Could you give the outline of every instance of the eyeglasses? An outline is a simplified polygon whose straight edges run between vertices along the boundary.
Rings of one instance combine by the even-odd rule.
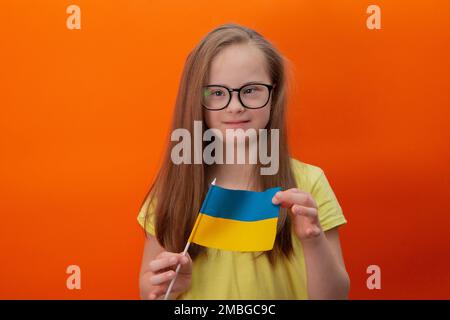
[[[272,85],[260,83],[253,83],[244,85],[240,88],[235,88],[231,89],[227,87],[219,85],[208,85],[203,87],[202,101],[202,105],[205,109],[216,111],[224,109],[228,106],[232,98],[233,91],[238,92],[238,97],[240,102],[245,108],[252,109],[258,109],[266,106],[270,98],[271,93],[275,85]]]

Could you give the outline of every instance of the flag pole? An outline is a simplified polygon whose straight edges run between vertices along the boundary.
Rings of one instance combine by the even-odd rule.
[[[168,288],[166,293],[164,297],[164,300],[167,300],[170,294],[181,267],[181,266],[180,262],[177,266],[175,273],[175,276],[171,281]],[[184,256],[185,256],[188,250],[191,243],[191,240],[196,230],[198,225],[199,219],[197,218],[196,222],[189,238],[182,254]],[[215,185],[216,179],[215,177],[214,179],[211,183],[211,185]]]

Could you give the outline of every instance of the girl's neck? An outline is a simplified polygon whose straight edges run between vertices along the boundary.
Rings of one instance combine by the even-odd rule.
[[[214,164],[208,167],[206,172],[207,180],[207,184],[211,183],[216,178],[216,184],[224,188],[230,189],[247,190],[258,191],[258,176],[254,174],[256,165],[249,163],[249,142],[247,139],[244,144],[234,144],[234,155],[236,155],[240,152],[244,152],[246,156],[244,164],[232,163],[234,164]],[[224,159],[226,159],[228,149],[224,145],[223,149]]]
[[[224,188],[230,189],[249,190],[257,190],[257,183],[255,180],[254,169],[255,165],[251,164],[217,164],[209,167],[207,171],[207,184],[211,183],[216,178],[216,184]]]

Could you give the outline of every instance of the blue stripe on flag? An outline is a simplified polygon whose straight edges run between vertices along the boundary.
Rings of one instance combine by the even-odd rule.
[[[262,192],[258,192],[245,190],[236,190],[226,189],[216,185],[211,185],[206,198],[208,200],[203,202],[200,212],[208,215],[214,217],[244,221],[256,221],[278,217],[279,213],[279,205],[275,205],[272,203],[272,199],[276,192],[280,191],[281,187],[271,188]]]

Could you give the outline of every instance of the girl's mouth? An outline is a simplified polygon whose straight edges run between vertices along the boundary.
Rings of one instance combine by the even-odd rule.
[[[250,122],[250,120],[241,120],[237,121],[225,121],[223,122],[227,127],[232,128],[243,128],[247,125],[246,124]]]

